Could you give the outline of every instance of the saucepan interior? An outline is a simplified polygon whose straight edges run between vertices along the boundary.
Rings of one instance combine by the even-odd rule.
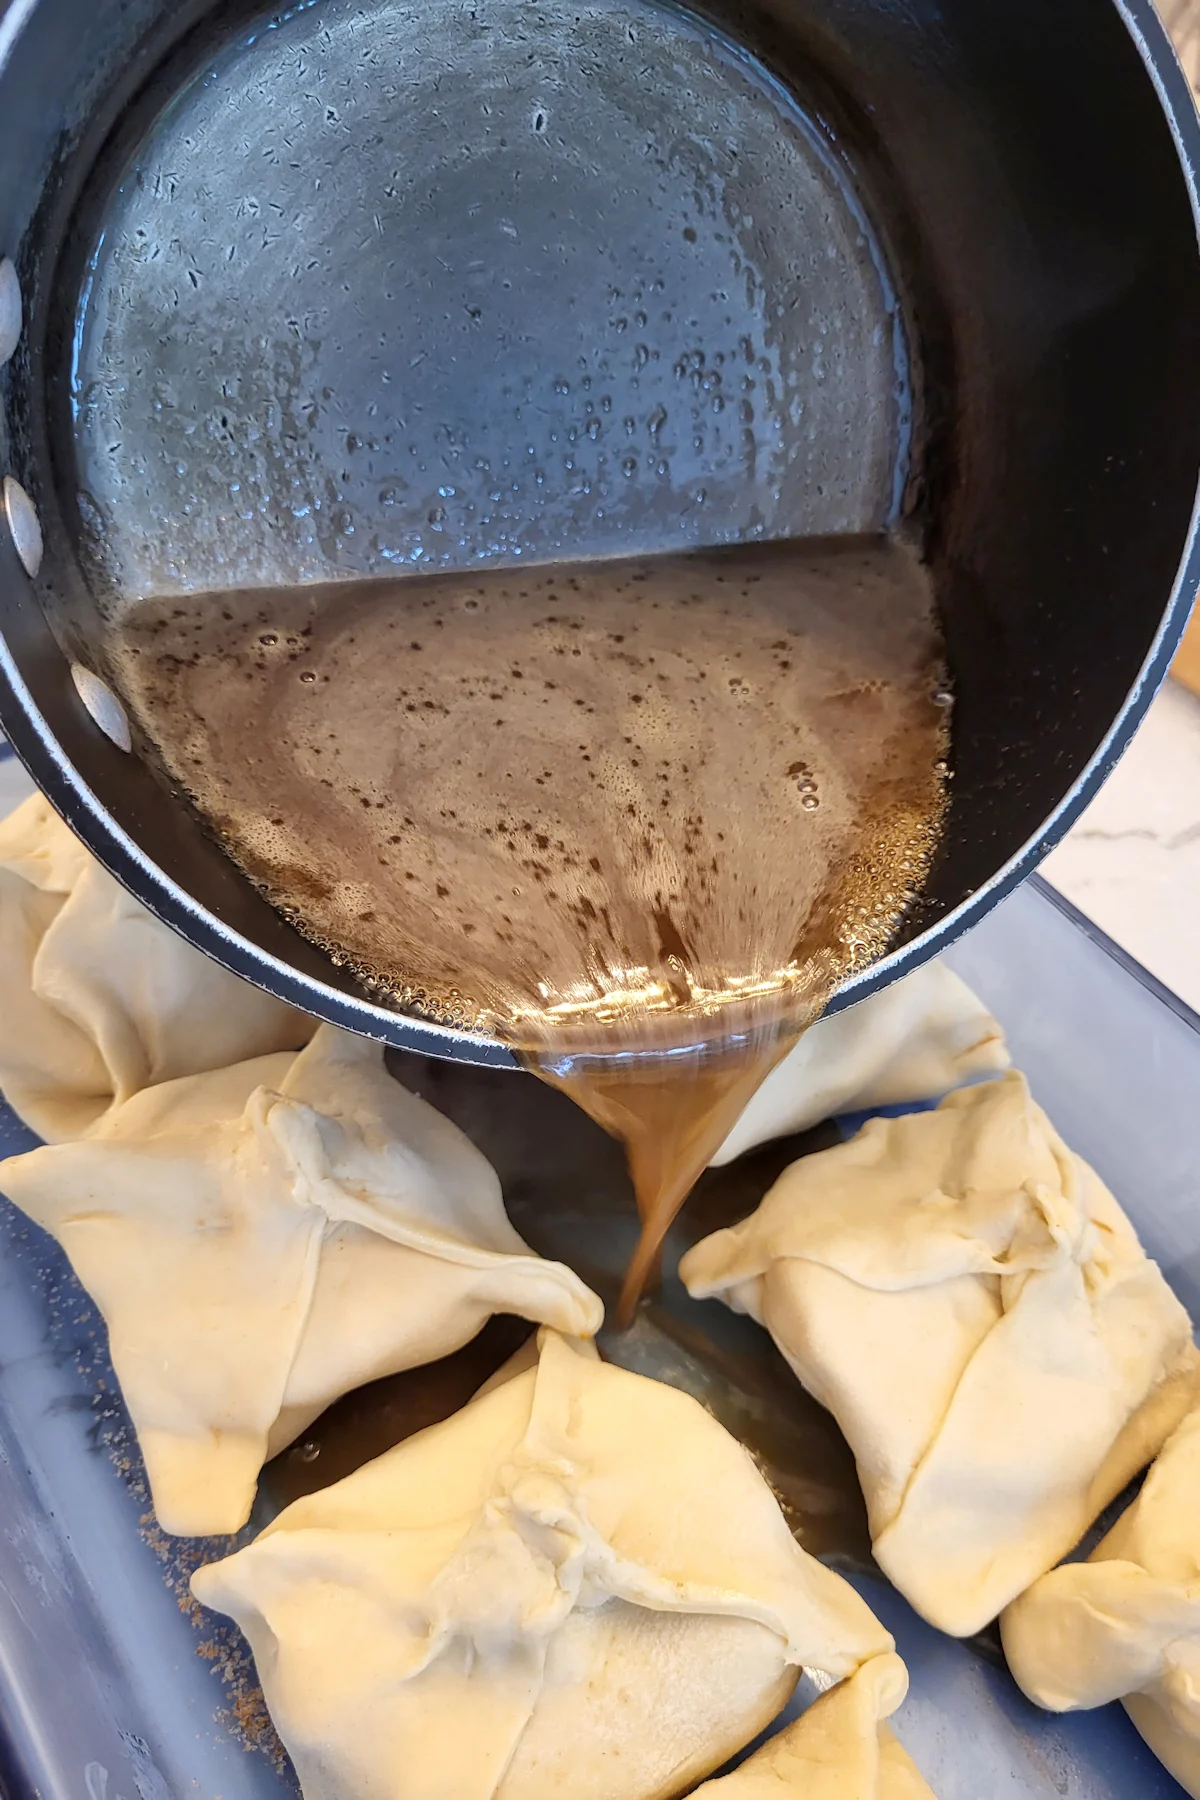
[[[25,313],[20,349],[1,375],[0,460],[34,500],[45,548],[35,581],[0,532],[0,717],[36,779],[102,859],[159,914],[223,962],[317,1014],[407,1046],[479,1061],[507,1061],[503,1049],[381,1008],[265,905],[147,760],[97,729],[70,670],[106,675],[111,620],[130,597],[903,529],[922,541],[936,584],[956,691],[953,806],[929,889],[876,982],[915,964],[993,903],[1067,829],[1137,724],[1200,582],[1193,536],[1200,426],[1188,379],[1200,352],[1200,275],[1193,176],[1198,140],[1190,98],[1148,2],[1012,0],[776,0],[680,7],[657,0],[476,0],[315,1],[290,9],[14,0],[0,18],[0,250],[15,260]]]

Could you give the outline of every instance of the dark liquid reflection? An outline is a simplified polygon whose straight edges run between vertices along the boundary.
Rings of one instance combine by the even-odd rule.
[[[604,1298],[610,1322],[599,1339],[605,1359],[688,1391],[746,1445],[774,1490],[797,1537],[813,1555],[847,1566],[873,1570],[865,1512],[851,1454],[830,1414],[806,1395],[763,1330],[716,1302],[692,1302],[674,1272],[681,1254],[701,1237],[750,1213],[779,1174],[798,1156],[836,1141],[832,1125],[768,1145],[733,1165],[704,1173],[666,1240],[662,1286],[644,1300],[630,1329],[618,1332],[612,1322],[626,1267],[639,1235],[639,1219],[622,1148],[564,1095],[536,1080],[392,1052],[389,1062],[396,1076],[465,1130],[498,1170],[512,1222],[538,1253],[569,1263]],[[329,1485],[417,1431],[457,1411],[530,1334],[525,1321],[497,1318],[467,1347],[439,1363],[373,1384],[339,1401],[264,1472],[255,1518],[259,1527],[295,1498]]]

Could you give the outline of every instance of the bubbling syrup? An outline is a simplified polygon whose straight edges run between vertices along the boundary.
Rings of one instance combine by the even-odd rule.
[[[230,853],[271,902],[386,1001],[501,1038],[626,1145],[644,1229],[622,1301],[627,1318],[656,1263],[668,1225],[757,1086],[848,973],[879,956],[924,880],[944,812],[949,715],[937,619],[924,569],[902,544],[876,539],[754,545],[691,555],[273,590],[159,597],[128,606],[115,623],[113,672],[145,738]]]

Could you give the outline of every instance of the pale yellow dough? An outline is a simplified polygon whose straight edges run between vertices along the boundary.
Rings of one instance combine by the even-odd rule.
[[[558,1334],[544,1332],[539,1362],[332,1488],[292,1505],[247,1549],[193,1576],[196,1598],[232,1616],[249,1637],[269,1708],[310,1800],[665,1800],[686,1791],[758,1733],[789,1699],[802,1664],[842,1678],[892,1649],[892,1640],[850,1586],[799,1548],[750,1456],[689,1396],[579,1353]]]
[[[1003,1643],[1014,1677],[1033,1701],[1058,1712],[1096,1707],[1120,1698],[1150,1747],[1189,1794],[1200,1800],[1200,1410],[1193,1411],[1165,1445],[1137,1498],[1086,1562],[1067,1564],[1044,1576],[1006,1610],[1002,1618]]]
[[[79,1138],[109,1112],[146,1087],[269,1053],[303,1046],[315,1030],[314,1022],[222,969],[151,915],[95,861],[40,795],[32,796],[0,824],[0,1090],[19,1117],[49,1143]]]
[[[248,1519],[260,1468],[337,1397],[371,1380],[434,1360],[467,1343],[494,1312],[510,1312],[587,1337],[602,1323],[602,1303],[568,1268],[535,1257],[509,1223],[493,1168],[455,1126],[387,1075],[382,1046],[324,1025],[304,1052],[262,1058],[148,1089],[110,1112],[87,1138],[0,1162],[0,1190],[58,1238],[108,1323],[113,1363],[141,1442],[158,1519],[166,1531],[193,1536],[233,1532]]]
[[[1198,1360],[1187,1315],[1141,1247],[1128,1220],[1093,1171],[1068,1150],[1016,1072],[952,1095],[934,1112],[871,1122],[850,1142],[793,1164],[746,1222],[701,1242],[683,1260],[680,1273],[693,1297],[717,1296],[765,1324],[805,1387],[834,1413],[856,1456],[878,1562],[900,1590],[930,1622],[955,1635],[973,1634],[1072,1548],[1095,1517],[1154,1455],[1191,1404]]]
[[[877,1656],[844,1681],[821,1696],[795,1723],[779,1733],[729,1776],[707,1783],[696,1792],[698,1800],[800,1800],[935,1800],[931,1789],[886,1722],[902,1703],[907,1690],[907,1672],[898,1655]]]
[[[765,1141],[805,1130],[836,1115],[938,1098],[969,1081],[1004,1072],[1010,1060],[1001,1027],[963,981],[944,964],[934,961],[856,1005],[815,1024],[761,1086],[713,1161],[722,1166]]]

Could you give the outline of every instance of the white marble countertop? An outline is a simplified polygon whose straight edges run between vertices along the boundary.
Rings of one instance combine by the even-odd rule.
[[[1167,681],[1120,766],[1067,839],[1045,862],[1041,873],[1126,950],[1194,1008],[1200,1012],[1200,700],[1173,681]]]
[[[32,789],[32,784],[21,765],[16,761],[4,740],[0,736],[0,818],[6,816]]]

